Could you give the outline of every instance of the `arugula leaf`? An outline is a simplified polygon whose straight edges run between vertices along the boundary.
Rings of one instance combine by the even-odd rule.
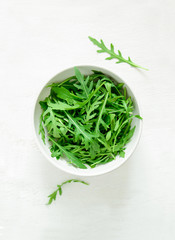
[[[78,124],[78,122],[74,119],[76,118],[71,117],[66,111],[66,114],[71,122],[76,128],[80,135],[81,133],[85,138],[86,139],[90,142],[92,141],[92,139],[95,135],[94,134],[90,134],[84,130],[84,128]]]
[[[81,86],[81,87],[79,86],[80,87],[78,88],[83,90],[83,94],[87,99],[91,90],[92,90],[93,82],[90,83],[89,88],[87,84],[89,83],[89,75],[85,80],[84,77],[79,70],[75,67],[74,66],[75,74],[76,76],[78,81],[80,82]],[[77,86],[79,85],[75,85]]]
[[[122,149],[119,153],[120,157],[124,158],[125,157],[125,153]]]
[[[96,51],[99,53],[106,53],[110,55],[109,57],[105,58],[105,60],[107,60],[118,59],[117,64],[119,63],[123,63],[123,62],[128,64],[132,66],[133,67],[139,68],[142,69],[147,70],[149,69],[140,66],[136,64],[132,61],[130,57],[127,58],[129,59],[125,59],[122,55],[121,51],[119,49],[117,54],[116,52],[115,54],[114,50],[114,46],[111,42],[110,48],[107,48],[103,41],[104,40],[100,40],[100,42],[96,40],[96,39],[89,36],[89,38],[92,43],[100,48],[101,49]]]
[[[48,197],[50,198],[48,203],[47,204],[47,205],[51,204],[54,199],[55,202],[56,198],[58,189],[57,191],[56,189],[56,191],[49,195]]]
[[[64,87],[52,87],[52,89],[57,95],[57,97],[67,101],[69,103],[73,103],[74,101],[74,99],[78,100],[76,99],[80,100],[81,98],[69,92],[71,91],[68,90]]]
[[[95,117],[97,114],[95,111],[99,106],[99,105],[103,102],[99,101],[101,97],[102,96],[98,97],[99,98],[95,101],[89,106],[88,107],[86,118],[85,117],[86,122],[87,122]]]
[[[105,107],[109,93],[106,93],[105,100],[104,98],[103,104],[100,110],[99,116],[97,120],[95,131],[98,132],[99,131],[99,127],[102,116],[104,112]]]
[[[56,103],[52,103],[49,99],[48,102],[48,107],[49,105],[52,109],[57,110],[71,110],[79,108],[83,105],[81,104],[78,102],[77,101],[74,105],[70,105],[60,101],[58,100],[54,102]]]
[[[135,117],[142,120],[143,118],[139,115],[135,115]]]
[[[111,137],[111,129],[106,135],[106,139],[108,142]]]
[[[73,179],[69,179],[71,180],[68,180],[64,182],[60,185],[57,185],[57,190],[53,192],[53,193],[48,196],[49,197],[49,201],[48,201],[47,205],[49,205],[54,201],[56,200],[57,195],[58,191],[60,196],[62,195],[62,186],[68,183],[76,182],[81,183],[86,185],[90,185],[86,182],[81,180]]]
[[[96,157],[95,156],[95,152],[98,151],[99,151],[99,146],[97,142],[92,138],[94,138],[98,135],[94,133],[89,134],[80,124],[79,125],[75,118],[71,117],[66,111],[66,114],[71,122],[75,127],[77,131],[76,130],[75,134],[77,138],[79,134],[83,135],[84,139],[85,147],[87,150],[90,146],[90,151],[92,155],[92,158]],[[91,145],[89,146],[89,144],[90,142]]]
[[[57,138],[61,137],[60,136],[58,129],[59,126],[54,113],[53,111],[49,106],[45,112],[44,112],[43,116],[46,118],[44,126],[47,127],[48,131],[48,133],[51,133],[52,132],[54,137]]]
[[[73,153],[72,153],[66,150],[65,147],[62,146],[55,141],[50,137],[47,137],[56,145],[57,145],[61,152],[65,154],[68,159],[69,159],[72,164],[80,168],[84,169],[88,168],[83,164],[82,163]]]
[[[71,80],[72,83],[74,79],[76,82],[76,77],[74,76],[72,76],[68,78],[63,81],[55,83],[50,84],[46,87],[55,87],[56,86],[57,87],[63,85],[65,86],[68,81],[68,85]]]

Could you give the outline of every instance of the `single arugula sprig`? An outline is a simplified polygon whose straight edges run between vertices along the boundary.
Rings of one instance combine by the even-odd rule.
[[[129,97],[123,83],[114,84],[114,82],[107,76],[101,72],[97,71],[93,71],[93,74],[86,76],[82,75],[79,70],[75,67],[75,76],[71,76],[60,83],[54,83],[50,85],[50,94],[44,101],[40,101],[42,112],[40,119],[39,132],[44,143],[49,140],[50,146],[51,156],[58,160],[62,157],[67,160],[68,163],[78,168],[85,169],[89,166],[92,168],[99,164],[105,164],[113,160],[118,155],[124,158],[126,145],[130,140],[134,134],[135,128],[132,124],[132,120],[134,117],[141,118],[140,116],[133,114],[134,106],[131,97]]]
[[[68,180],[64,182],[60,185],[57,185],[57,190],[53,192],[53,193],[48,196],[49,197],[49,201],[48,201],[47,205],[49,205],[54,201],[56,200],[57,194],[58,192],[61,197],[62,193],[62,186],[68,183],[74,182],[78,182],[86,185],[90,185],[88,183],[81,180],[73,179],[69,179],[71,180]]]
[[[101,49],[96,51],[99,53],[106,53],[110,55],[109,57],[105,58],[105,60],[107,60],[118,59],[117,64],[119,63],[123,63],[123,62],[128,64],[132,66],[133,67],[139,68],[142,69],[147,70],[149,69],[140,66],[136,64],[132,61],[130,57],[127,58],[129,59],[125,59],[122,55],[121,51],[119,49],[117,54],[114,50],[114,46],[111,42],[110,48],[107,48],[103,41],[104,40],[100,40],[100,42],[96,40],[96,39],[89,36],[89,38],[92,43],[100,48]]]

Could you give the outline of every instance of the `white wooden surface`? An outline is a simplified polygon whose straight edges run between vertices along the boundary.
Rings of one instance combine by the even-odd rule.
[[[164,1],[160,0],[135,1],[97,0],[82,1],[60,0],[0,0],[0,84],[1,88],[0,101],[0,233],[0,239],[7,240],[36,240],[58,239],[69,240],[109,239],[130,240],[145,240],[149,239],[160,240],[175,240],[175,235],[175,124],[175,97],[174,93],[175,85],[174,72],[175,40],[175,2],[171,0]],[[50,206],[46,206],[47,195],[54,191],[57,184],[73,176],[60,171],[50,164],[41,154],[34,140],[32,125],[33,102],[42,85],[62,69],[80,64],[89,64],[103,66],[113,71],[130,84],[139,98],[142,108],[144,120],[144,129],[138,148],[128,162],[112,173],[97,177],[89,178],[80,178],[89,182],[90,186],[75,184],[65,186],[63,196]],[[116,65],[113,61],[104,61],[105,55],[96,54],[96,47],[92,45],[88,39],[88,35],[98,38],[102,38],[107,43],[113,42],[122,51],[124,56],[131,56],[135,62],[149,68],[148,72],[134,69],[125,64]]]

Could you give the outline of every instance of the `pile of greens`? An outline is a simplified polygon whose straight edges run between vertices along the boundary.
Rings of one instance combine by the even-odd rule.
[[[39,133],[40,133],[43,141],[45,142],[46,134],[51,146],[51,156],[58,159],[62,156],[66,157],[67,161],[74,166],[79,168],[86,169],[88,165],[92,168],[99,164],[105,164],[113,160],[118,155],[123,158],[125,154],[124,150],[126,145],[130,140],[134,133],[135,127],[131,128],[131,124],[133,117],[142,118],[137,115],[133,115],[134,106],[131,97],[127,96],[127,93],[123,83],[114,84],[112,80],[101,72],[95,71],[90,76],[83,76],[79,70],[75,67],[75,76],[72,76],[60,83],[54,83],[48,86],[51,88],[49,96],[43,101],[40,101],[42,112],[40,119]]]

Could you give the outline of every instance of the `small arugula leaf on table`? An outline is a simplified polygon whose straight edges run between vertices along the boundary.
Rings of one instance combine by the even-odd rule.
[[[49,205],[54,201],[56,200],[57,194],[58,192],[61,197],[62,193],[62,186],[68,183],[76,182],[77,184],[77,182],[80,183],[87,185],[90,185],[86,182],[81,180],[73,179],[69,179],[71,180],[68,180],[62,183],[61,185],[57,185],[57,190],[53,192],[53,193],[48,196],[49,200],[47,204],[48,205]]]
[[[148,69],[136,64],[132,61],[130,57],[127,58],[129,59],[125,59],[122,54],[120,50],[119,49],[117,54],[114,50],[114,46],[111,42],[110,48],[107,48],[104,42],[102,41],[104,40],[100,40],[100,42],[96,40],[96,39],[89,36],[89,38],[92,43],[100,48],[101,49],[96,51],[99,53],[106,53],[110,55],[109,57],[105,58],[105,60],[110,60],[115,59],[119,60],[115,63],[119,64],[117,63],[123,63],[123,62],[128,64],[132,66],[133,67],[139,68],[141,69],[148,70]]]
[[[48,203],[46,204],[49,205],[53,202],[51,201],[55,201],[56,199],[58,190],[56,190],[56,191],[49,195],[48,197],[50,198]]]

